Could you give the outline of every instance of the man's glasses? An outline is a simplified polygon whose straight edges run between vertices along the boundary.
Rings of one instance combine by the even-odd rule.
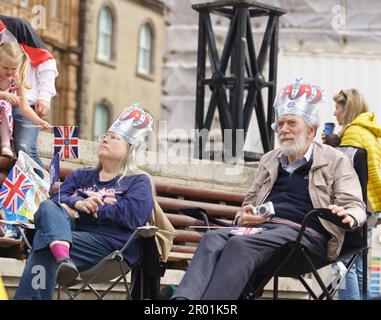
[[[106,133],[99,136],[98,141],[101,142],[107,139],[107,140],[111,142],[115,141],[119,141],[123,139],[118,135],[110,133]]]

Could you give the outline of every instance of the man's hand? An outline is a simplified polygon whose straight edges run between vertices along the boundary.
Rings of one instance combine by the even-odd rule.
[[[47,101],[43,100],[37,100],[35,104],[35,111],[38,116],[42,117],[46,116],[49,113],[50,109],[50,105]]]
[[[94,195],[93,197],[85,198],[87,199],[77,201],[74,206],[78,211],[81,211],[92,215],[96,220],[98,217],[97,213],[98,211],[98,205],[104,205],[103,201]]]
[[[243,207],[242,208],[240,212],[239,211],[240,217],[238,220],[238,225],[246,227],[252,227],[269,221],[270,217],[267,218],[263,216],[259,215],[253,215],[253,213],[254,207],[251,205],[247,205]]]
[[[329,205],[328,208],[333,212],[331,213],[338,215],[336,216],[342,217],[342,221],[344,224],[348,224],[351,228],[354,228],[355,222],[354,218],[349,214],[349,212],[342,207],[340,207],[336,205]]]

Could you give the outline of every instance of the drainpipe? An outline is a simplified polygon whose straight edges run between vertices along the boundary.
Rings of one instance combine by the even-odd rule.
[[[83,99],[82,100],[83,95],[83,91],[84,65],[85,45],[86,25],[86,12],[87,0],[80,0],[79,17],[79,26],[78,41],[80,49],[79,60],[79,64],[77,72],[77,91],[76,98],[77,102],[76,113],[76,123],[78,126],[79,131],[79,135],[81,134],[80,130],[81,126],[81,111],[83,107],[82,105]]]

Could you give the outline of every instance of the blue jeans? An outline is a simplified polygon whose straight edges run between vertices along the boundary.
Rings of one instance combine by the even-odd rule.
[[[22,276],[14,298],[16,300],[51,300],[54,296],[54,291],[56,284],[56,272],[58,265],[50,250],[49,245],[52,241],[59,240],[67,241],[71,244],[70,257],[80,272],[84,271],[90,268],[110,253],[114,251],[105,239],[99,235],[92,233],[75,231],[75,223],[69,217],[64,209],[57,203],[50,200],[45,200],[40,206],[34,217],[35,218],[36,230],[33,242],[33,250],[29,256]]]
[[[363,277],[362,273],[363,271],[363,267],[362,254],[356,258],[352,267],[348,272],[345,278],[344,287],[339,289],[338,293],[340,300],[362,300],[363,298],[362,285],[363,287]],[[344,259],[341,261],[345,264],[349,262],[350,258],[351,257]]]
[[[16,155],[18,156],[19,151],[22,150],[27,154],[39,165],[43,168],[44,166],[37,152],[37,142],[38,138],[39,130],[38,128],[27,128],[22,125],[32,125],[33,123],[22,116],[20,112],[19,108],[13,108],[12,115],[13,113],[14,123],[13,136],[14,140]]]

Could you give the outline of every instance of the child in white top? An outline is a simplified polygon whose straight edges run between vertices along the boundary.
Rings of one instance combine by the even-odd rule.
[[[52,127],[48,122],[40,118],[29,105],[26,96],[26,91],[31,88],[26,81],[28,71],[29,59],[23,48],[13,42],[0,42],[0,119],[1,123],[0,128],[1,150],[0,148],[1,155],[13,158],[13,153],[10,146],[10,142],[13,132],[13,126],[12,107],[18,107],[23,116],[42,128],[47,129]]]

